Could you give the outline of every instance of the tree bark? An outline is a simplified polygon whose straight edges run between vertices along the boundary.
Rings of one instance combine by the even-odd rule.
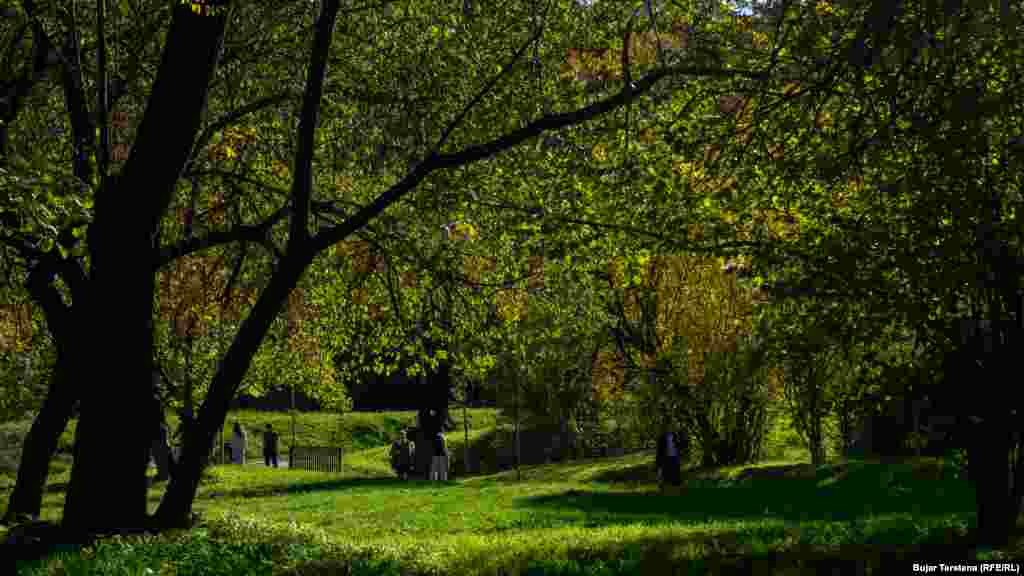
[[[50,260],[39,264],[29,272],[26,287],[43,312],[55,344],[57,355],[47,394],[24,442],[15,487],[9,499],[8,507],[2,522],[8,524],[16,522],[19,515],[38,517],[51,461],[56,450],[59,438],[72,416],[79,391],[67,377],[75,371],[71,367],[73,348],[68,345],[73,320],[71,308],[65,305],[53,282],[57,267],[63,267],[68,274],[65,280],[75,299],[83,297],[83,276],[76,264],[50,256]]]
[[[88,230],[91,267],[86,301],[75,326],[74,345],[88,352],[92,361],[77,371],[94,386],[81,400],[81,417],[76,431],[74,463],[64,508],[63,525],[71,533],[84,535],[138,531],[148,526],[146,472],[151,444],[158,430],[162,410],[153,381],[153,307],[158,221],[166,211],[197,134],[211,78],[221,51],[226,15],[206,16],[193,14],[188,5],[178,4],[174,9],[160,68],[130,157],[119,177],[105,177],[95,200],[95,217]],[[117,336],[118,348],[92,348],[99,330]]]
[[[95,327],[102,326],[105,333],[117,334],[117,348],[92,349],[92,364],[79,366],[79,375],[95,385],[81,398],[81,415],[76,432],[73,467],[64,509],[63,523],[65,528],[79,534],[110,533],[139,530],[145,525],[147,485],[145,476],[151,446],[161,410],[153,380],[153,350],[152,313],[154,278],[149,260],[125,253],[130,245],[135,253],[139,245],[146,246],[146,235],[128,232],[132,227],[137,233],[143,226],[114,228],[107,225],[92,238],[91,246],[98,247],[93,256],[90,296],[84,316],[90,321],[78,325],[77,342],[84,346],[95,339]],[[95,226],[109,223],[98,217]],[[136,266],[123,266],[134,259]],[[114,249],[115,242],[126,248]]]
[[[42,497],[48,476],[50,463],[56,451],[59,438],[70,420],[74,403],[76,397],[65,377],[65,366],[59,357],[49,385],[47,396],[25,439],[18,468],[15,487],[8,500],[8,506],[2,522],[9,525],[18,521],[18,517],[24,515],[37,519],[40,513]]]
[[[976,525],[978,545],[1003,546],[1009,543],[1015,531],[1021,505],[1021,492],[1019,486],[1019,470],[1009,461],[1017,439],[1008,426],[987,421],[973,426],[968,451],[968,479],[975,487],[977,512]]]
[[[311,148],[326,69],[327,55],[338,8],[337,0],[328,0],[321,5],[300,123],[300,150],[296,159],[296,178],[293,182],[292,199],[295,204],[285,256],[279,263],[269,282],[226,353],[212,382],[194,425],[185,430],[177,477],[172,478],[153,520],[154,525],[160,528],[189,526],[192,520],[192,506],[198,489],[200,476],[208,461],[214,436],[223,425],[232,400],[260,344],[290,293],[314,258],[316,249],[308,239],[308,210],[310,178]],[[224,30],[224,18],[220,18],[212,28],[204,28],[204,41],[211,42],[208,47],[218,53]],[[212,73],[217,54],[203,52],[210,63],[207,68]],[[178,40],[184,43],[196,43],[184,36]],[[187,7],[178,6],[179,11],[187,15]],[[205,96],[208,79],[203,85],[201,93]],[[187,55],[191,48],[182,50]],[[169,39],[168,50],[173,46]]]

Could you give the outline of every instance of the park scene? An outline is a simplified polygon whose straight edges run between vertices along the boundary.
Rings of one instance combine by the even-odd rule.
[[[99,0],[95,2],[18,0],[0,6],[0,575],[526,575],[1019,573],[1024,546],[1021,523],[1024,406],[1013,376],[1024,330],[1022,173],[1024,9],[1016,2],[902,0],[461,0]]]

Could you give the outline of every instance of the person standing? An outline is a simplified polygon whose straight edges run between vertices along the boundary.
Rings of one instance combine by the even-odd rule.
[[[412,458],[410,442],[407,438],[407,432],[403,429],[400,437],[392,444],[392,465],[399,478],[403,480],[407,480],[410,474],[412,465]]]
[[[417,468],[416,452],[417,446],[416,440],[420,432],[418,428],[408,428],[404,434],[404,438],[409,448],[408,478],[416,478],[418,473],[420,472]],[[426,453],[426,448],[424,447],[424,453]]]
[[[443,432],[439,431],[436,435],[434,441],[434,448],[431,469],[431,480],[440,480],[447,481],[448,465],[448,459],[449,455],[444,437]]]
[[[674,486],[679,486],[681,483],[681,472],[680,474],[681,460],[676,434],[671,431],[665,431],[659,438],[656,462],[661,478],[662,482],[666,482]]]
[[[232,446],[232,463],[245,465],[246,461],[246,446],[247,442],[246,433],[238,422],[235,422],[233,427]]]
[[[278,468],[278,434],[273,431],[271,424],[267,423],[263,438],[263,451],[265,464],[268,468],[272,464],[274,468]]]

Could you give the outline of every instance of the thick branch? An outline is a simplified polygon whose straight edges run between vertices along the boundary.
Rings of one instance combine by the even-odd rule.
[[[43,78],[49,68],[58,64],[59,60],[51,59],[50,54],[59,54],[43,27],[41,21],[36,17],[34,2],[27,0],[24,4],[26,12],[30,19],[33,32],[33,55],[31,65],[25,67],[17,79],[0,83],[0,89],[3,93],[0,104],[4,106],[0,110],[0,159],[5,156],[8,127],[12,125],[24,105],[25,101],[35,84]]]
[[[80,264],[73,258],[64,258],[58,255],[55,251],[45,252],[37,248],[39,241],[28,235],[22,237],[14,236],[8,236],[0,237],[0,241],[16,250],[25,261],[35,261],[35,265],[28,266],[38,274],[47,275],[59,274],[69,288],[73,299],[82,298],[86,287],[86,276]]]
[[[103,196],[123,190],[129,192],[117,202],[118,210],[131,210],[134,205],[142,210],[140,217],[145,219],[145,230],[155,231],[173,196],[176,184],[190,155],[206,102],[209,85],[220,54],[227,18],[223,15],[204,16],[193,14],[187,5],[176,3],[161,63],[131,154],[120,176],[118,187],[104,187]],[[110,204],[98,195],[96,202],[97,221],[102,221],[101,213]],[[103,225],[117,225],[103,220]]]
[[[757,79],[767,79],[766,73],[737,70],[726,70],[714,68],[680,66],[663,69],[651,73],[635,83],[628,92],[623,91],[610,98],[571,112],[545,115],[522,128],[483,144],[468,147],[458,152],[443,155],[434,153],[416,167],[401,180],[347,220],[345,224],[322,232],[313,238],[310,247],[315,253],[321,251],[346,238],[354,231],[359,229],[415,187],[430,173],[439,170],[456,168],[488,158],[548,131],[553,131],[582,123],[613,111],[649,91],[659,81],[667,77],[677,75],[722,76],[741,76]]]
[[[54,272],[50,267],[43,264],[37,264],[29,273],[25,285],[32,297],[39,305],[43,311],[48,326],[56,342],[67,342],[70,320],[71,308],[65,304],[53,283],[54,277]]]
[[[257,225],[245,225],[224,231],[213,231],[203,236],[187,238],[183,239],[172,245],[160,247],[154,266],[157,270],[177,259],[195,252],[201,251],[211,247],[238,242],[249,243],[254,243],[266,246],[268,231],[287,214],[288,208],[281,208],[265,221]],[[272,252],[277,253],[276,247]]]
[[[95,147],[95,128],[86,107],[86,95],[83,87],[80,51],[80,44],[74,10],[72,7],[70,16],[72,29],[67,36],[64,49],[64,62],[62,68],[62,80],[66,110],[72,127],[72,155],[73,173],[81,182],[87,184],[92,181],[94,168],[89,159],[88,151]],[[99,121],[104,122],[106,117],[101,117]]]
[[[298,129],[298,141],[295,164],[295,173],[291,189],[293,209],[291,216],[289,234],[286,250],[289,254],[304,250],[309,238],[309,220],[312,179],[312,160],[315,134],[327,65],[327,59],[333,30],[339,6],[336,0],[322,2],[313,48],[310,57],[309,72]]]

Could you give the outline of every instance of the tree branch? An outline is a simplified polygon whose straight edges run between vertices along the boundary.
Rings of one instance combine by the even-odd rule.
[[[613,97],[571,112],[545,115],[522,128],[483,144],[470,146],[458,152],[443,155],[433,152],[402,179],[352,216],[341,226],[326,230],[314,236],[308,246],[315,254],[346,238],[418,185],[427,176],[434,171],[456,168],[488,158],[548,131],[552,131],[579,124],[613,111],[627,103],[627,91],[621,91]],[[761,80],[768,78],[768,73],[743,70],[725,70],[716,68],[677,66],[655,71],[636,82],[629,92],[629,99],[640,97],[651,89],[659,80],[675,75],[721,76],[732,77],[739,76]]]
[[[339,7],[338,0],[324,0],[321,5],[313,47],[311,51],[309,69],[298,130],[298,144],[296,149],[295,166],[291,192],[293,210],[290,217],[289,233],[285,252],[290,254],[305,250],[309,237],[309,223],[312,180],[312,161],[315,135],[326,70],[331,38]]]
[[[49,68],[60,63],[60,60],[53,60],[48,56],[52,53],[60,54],[46,33],[41,22],[36,15],[34,1],[25,1],[24,7],[31,24],[33,35],[33,52],[31,65],[25,67],[17,79],[0,83],[0,88],[5,96],[0,100],[0,104],[4,104],[0,118],[0,158],[5,154],[8,127],[14,123],[34,85],[41,80]]]
[[[260,244],[279,257],[284,257],[274,245],[269,246],[267,236],[271,228],[287,214],[289,208],[283,207],[273,214],[265,221],[257,225],[244,225],[225,231],[213,231],[203,236],[183,239],[174,244],[160,248],[155,261],[155,270],[158,270],[173,261],[184,256],[215,246],[239,242]]]
[[[200,174],[192,168],[195,162],[195,152],[204,149],[214,134],[236,123],[245,116],[283,102],[294,96],[294,92],[283,92],[258,99],[235,110],[218,119],[206,127],[197,139],[193,148],[192,160],[186,168],[186,172],[190,174]]]
[[[532,35],[513,55],[509,63],[505,66],[489,81],[482,88],[465,106],[454,120],[448,125],[440,138],[434,147],[434,152],[439,152],[447,141],[454,129],[458,127],[474,106],[479,103],[482,98],[487,95],[508,72],[512,70],[514,64],[519,60],[529,47],[532,44],[539,38],[543,30],[542,28],[538,28],[537,32]]]

